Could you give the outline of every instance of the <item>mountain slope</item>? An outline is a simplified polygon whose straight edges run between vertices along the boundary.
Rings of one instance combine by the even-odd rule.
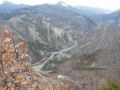
[[[103,24],[98,26],[93,30],[88,33],[81,39],[79,39],[78,48],[76,50],[76,54],[74,55],[79,55],[84,58],[82,62],[84,63],[84,61],[88,62],[91,61],[91,62],[87,64],[89,65],[85,64],[88,66],[103,67],[105,67],[114,70],[114,72],[118,73],[120,71],[116,68],[120,68],[119,66],[120,62],[119,60],[120,56],[120,32],[119,30],[120,26],[114,23],[107,22]],[[83,47],[80,46],[82,46],[81,43],[82,43],[83,45],[87,43],[89,44]],[[92,58],[88,57],[91,56],[92,56]],[[85,65],[83,64],[82,64],[83,66]]]
[[[29,5],[20,4],[20,5],[12,3],[8,1],[4,1],[1,5],[0,3],[0,10],[1,12],[5,10],[11,10],[23,8]]]
[[[36,67],[38,68],[33,71],[37,71],[41,72],[43,69],[43,75],[50,77],[53,76],[52,78],[57,78],[52,75],[58,75],[60,79],[60,80],[67,81],[67,80],[71,82],[72,81],[71,85],[84,85],[82,86],[87,85],[88,90],[90,89],[90,85],[93,90],[97,90],[98,86],[99,86],[106,83],[107,79],[113,77],[118,79],[119,80],[120,79],[119,74],[120,62],[119,57],[120,59],[120,32],[119,27],[120,29],[119,20],[119,14],[108,14],[110,18],[105,18],[108,16],[106,15],[100,16],[100,18],[93,17],[93,20],[92,19],[85,16],[84,15],[81,10],[79,10],[62,2],[58,2],[60,3],[54,5],[52,4],[46,4],[26,7],[18,9],[11,10],[7,10],[7,12],[0,12],[0,27],[4,26],[5,25],[9,26],[10,30],[15,34],[22,40],[27,43],[28,41],[29,47],[28,51],[31,56],[33,60],[30,62],[30,66],[32,62],[32,67]],[[65,85],[63,82],[62,85],[64,86],[68,86],[65,81]],[[45,66],[39,71],[41,65]],[[95,19],[97,23],[97,24],[93,22]],[[34,63],[35,63],[38,62],[37,64],[33,64]],[[56,83],[54,80],[52,82]],[[79,87],[74,87],[77,88]]]
[[[23,8],[18,10],[10,10],[7,12],[2,13],[1,11],[0,15],[1,21],[7,22],[4,24],[7,24],[11,29],[11,30],[17,34],[30,44],[30,53],[34,56],[38,58],[34,60],[38,60],[42,58],[40,51],[43,51],[44,53],[49,52],[44,56],[48,56],[50,53],[51,52],[62,49],[63,48],[71,46],[71,45],[75,39],[79,38],[84,33],[87,31],[91,30],[96,24],[91,21],[90,19],[79,13],[75,11],[73,11],[74,8],[70,6],[69,7],[65,7],[58,3],[59,4],[54,5],[48,4],[39,5],[28,7]]]
[[[116,23],[120,23],[120,10],[113,12],[109,14],[101,15],[91,16],[91,20],[96,21],[94,22],[100,23],[105,21],[109,21],[108,20]]]
[[[98,88],[98,86],[100,86],[106,82],[108,80],[106,79],[115,78],[118,80],[120,80],[120,75],[119,77],[120,70],[119,72],[120,64],[120,59],[119,61],[120,55],[120,29],[119,31],[120,26],[115,23],[110,23],[109,21],[100,25],[99,25],[92,30],[84,34],[83,37],[79,38],[77,41],[78,44],[77,45],[74,49],[66,53],[71,53],[73,56],[70,58],[64,58],[64,57],[61,59],[55,57],[45,68],[45,70],[53,70],[58,74],[66,75],[67,76],[73,79],[77,83],[82,84],[86,84],[86,87],[89,90],[90,88],[87,84],[89,84],[91,82],[91,78],[93,80],[94,84],[94,85],[92,88],[93,90],[97,90]]]

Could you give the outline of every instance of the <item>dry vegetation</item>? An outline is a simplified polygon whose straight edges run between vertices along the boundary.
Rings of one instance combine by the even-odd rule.
[[[40,90],[40,87],[36,78],[35,75],[33,75],[28,67],[25,63],[25,61],[24,61],[26,56],[29,56],[25,53],[27,53],[27,45],[28,47],[27,43],[23,42],[22,43],[18,37],[13,35],[6,26],[5,28],[2,28],[4,29],[0,31],[0,89],[3,90]]]

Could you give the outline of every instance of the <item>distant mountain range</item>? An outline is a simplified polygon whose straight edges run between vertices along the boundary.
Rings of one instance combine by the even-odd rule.
[[[76,10],[75,11],[83,13],[87,15],[93,15],[106,14],[111,12],[112,11],[98,8],[89,7],[85,6],[75,6],[73,7],[63,2],[59,2],[55,5],[60,6],[67,7],[72,9],[72,8],[76,9],[74,8],[78,9]],[[26,7],[30,6],[29,5],[21,4],[15,4],[8,1],[4,1],[1,5],[0,3],[0,10],[7,10],[14,9],[18,9]],[[9,7],[9,8],[8,9],[8,7]]]
[[[120,23],[120,10],[118,10],[109,14],[101,15],[97,15],[91,16],[91,19],[96,22],[101,22],[108,21],[108,20],[113,22]]]
[[[1,5],[0,3],[0,11],[9,10],[13,9],[12,10],[14,9],[18,9],[23,8],[29,5],[21,4],[15,4],[8,1],[4,1]]]
[[[13,32],[17,35],[24,41],[28,42],[29,44],[29,49],[28,51],[31,56],[33,59],[33,63],[35,63],[45,59],[45,58],[50,56],[54,52],[58,51],[62,49],[68,48],[73,45],[76,40],[77,44],[75,48],[71,49],[71,51],[63,52],[57,55],[57,53],[55,56],[52,61],[48,62],[46,66],[45,65],[44,70],[49,70],[55,72],[53,73],[62,74],[70,77],[77,82],[80,83],[80,79],[79,81],[78,78],[84,78],[86,81],[86,77],[87,77],[89,82],[90,78],[90,77],[94,77],[95,81],[97,84],[95,87],[102,85],[104,80],[105,82],[107,78],[113,77],[117,78],[119,81],[120,77],[119,74],[120,62],[119,57],[120,59],[120,10],[119,10],[115,12],[109,13],[111,11],[97,8],[85,7],[78,6],[76,7],[70,6],[63,2],[60,2],[56,4],[45,4],[32,6],[24,5],[18,5],[8,2],[4,2],[4,3],[0,5],[0,27],[3,27],[4,25],[8,25],[8,26],[12,32]],[[96,90],[98,89],[94,89],[92,90]]]

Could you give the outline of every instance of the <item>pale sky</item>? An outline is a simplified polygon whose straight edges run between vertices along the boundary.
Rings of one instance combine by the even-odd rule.
[[[77,5],[83,6],[96,7],[106,9],[115,10],[120,9],[120,0],[6,0],[9,1],[19,4],[22,3],[32,5],[41,4],[46,3],[50,3],[54,4],[60,1],[62,1],[66,3],[67,4],[74,6],[79,6]],[[0,0],[0,4],[1,3],[5,0]]]

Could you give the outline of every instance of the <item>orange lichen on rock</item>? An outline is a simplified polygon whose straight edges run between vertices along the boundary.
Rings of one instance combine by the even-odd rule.
[[[25,42],[18,42],[21,40],[17,40],[18,38],[16,39],[14,35],[10,32],[8,28],[2,28],[4,29],[0,31],[0,83],[1,81],[0,86],[0,90],[19,90],[17,89],[24,90],[40,90],[40,87],[38,83],[40,83],[33,77],[37,77],[35,75],[31,74],[31,72],[26,65],[25,61],[24,63],[24,58],[26,57],[27,49],[28,44]]]

